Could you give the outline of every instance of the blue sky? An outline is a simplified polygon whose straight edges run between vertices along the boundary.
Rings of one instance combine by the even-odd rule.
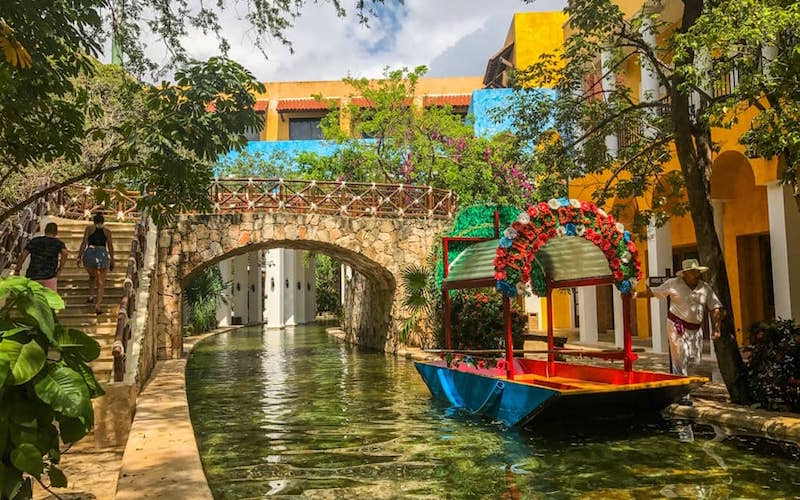
[[[294,54],[277,42],[270,44],[268,59],[253,47],[248,28],[234,8],[224,12],[221,19],[231,47],[230,55],[250,69],[262,81],[321,80],[335,80],[347,75],[371,77],[380,76],[384,67],[412,67],[423,64],[429,67],[428,76],[463,76],[482,75],[488,58],[502,47],[514,12],[562,10],[566,0],[540,0],[529,5],[519,0],[405,0],[403,5],[387,0],[385,5],[376,7],[377,16],[371,19],[368,28],[360,25],[352,14],[345,19],[337,18],[332,7],[326,3],[309,1],[287,35],[293,41]],[[216,54],[217,42],[213,37],[192,31],[185,39],[192,56],[203,59]],[[153,41],[148,51],[155,60],[164,60],[163,45]],[[352,7],[356,0],[344,0],[345,7]],[[199,4],[200,0],[187,0],[191,4]]]

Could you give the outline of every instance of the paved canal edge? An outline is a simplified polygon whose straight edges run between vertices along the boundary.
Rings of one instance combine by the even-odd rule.
[[[704,423],[717,425],[734,430],[742,431],[779,440],[790,441],[800,444],[800,416],[788,413],[771,412],[730,403],[714,401],[695,397],[693,406],[670,405],[665,411],[668,416],[700,421]],[[393,354],[408,359],[421,361],[439,359],[435,355],[424,352],[420,349],[411,347],[397,349]],[[338,327],[326,328],[327,333],[346,343],[346,338],[343,330]]]
[[[190,416],[186,391],[185,372],[188,356],[195,344],[211,336],[240,328],[226,328],[190,338],[184,339],[184,358],[159,361],[150,379],[138,398],[135,416],[123,455],[115,499],[130,500],[145,498],[180,498],[204,500],[213,498],[202,466]]]

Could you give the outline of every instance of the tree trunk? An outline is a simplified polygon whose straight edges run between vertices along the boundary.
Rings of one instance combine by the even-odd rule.
[[[676,151],[685,183],[700,259],[710,270],[707,280],[718,296],[725,310],[721,323],[720,338],[714,342],[719,368],[733,403],[747,403],[751,399],[744,365],[738,346],[732,312],[732,304],[728,278],[723,253],[715,230],[713,212],[710,197],[710,184],[712,163],[710,131],[706,122],[695,123],[689,112],[689,96],[676,90],[671,92],[672,114]],[[702,11],[702,0],[684,0],[683,31],[692,26]],[[681,82],[680,77],[675,76],[672,89],[679,89]]]

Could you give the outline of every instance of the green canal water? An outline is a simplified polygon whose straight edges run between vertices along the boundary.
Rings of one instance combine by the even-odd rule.
[[[195,347],[187,366],[187,387],[192,419],[205,471],[214,496],[219,499],[260,498],[271,495],[299,498],[520,498],[800,498],[800,453],[796,445],[731,435],[704,424],[685,425],[674,421],[592,424],[580,429],[535,428],[525,431],[504,430],[495,424],[459,414],[432,398],[410,361],[351,348],[326,335],[319,325],[284,331],[267,331],[251,328],[214,336]]]

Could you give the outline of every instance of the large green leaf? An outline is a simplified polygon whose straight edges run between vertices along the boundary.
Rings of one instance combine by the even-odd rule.
[[[0,298],[6,297],[10,294],[17,294],[25,292],[29,287],[30,279],[20,276],[10,276],[5,278],[0,279]]]
[[[10,373],[10,363],[4,358],[0,357],[0,388],[2,388],[7,378]]]
[[[43,401],[49,404],[57,412],[70,417],[78,418],[86,425],[93,421],[93,411],[87,386],[81,375],[64,364],[59,363],[48,366],[45,373],[36,383],[34,387],[37,396]]]
[[[61,438],[64,443],[73,443],[78,441],[84,437],[88,432],[87,426],[80,420],[76,418],[66,417],[58,417]]]
[[[0,342],[0,359],[4,359],[9,365],[11,369],[11,383],[15,385],[23,384],[35,376],[42,368],[46,361],[46,354],[39,344],[32,340],[25,344],[6,339]]]
[[[58,467],[54,466],[50,466],[48,473],[49,474],[50,482],[50,487],[67,487],[67,481],[66,477],[62,471]]]
[[[84,362],[80,356],[76,353],[66,352],[62,358],[62,361],[68,366],[80,374],[84,380],[90,392],[90,399],[104,395],[105,393],[100,384],[95,377],[91,367]]]
[[[49,340],[54,341],[55,322],[52,310],[46,301],[38,296],[34,295],[31,297],[20,297],[19,302],[19,306],[26,316],[36,324],[43,333],[47,336]]]
[[[58,325],[55,334],[56,344],[64,351],[69,351],[77,353],[83,361],[88,362],[97,358],[100,353],[100,347],[98,342],[90,336],[79,330],[69,328],[65,328]]]
[[[0,331],[0,337],[11,337],[20,333],[25,332],[31,330],[31,326],[27,325],[22,325],[20,326],[18,325],[13,327]]]
[[[38,448],[32,444],[28,443],[24,443],[12,450],[10,456],[11,462],[16,468],[36,477],[40,477],[43,471],[43,465],[42,454]]]
[[[0,497],[5,498],[13,498],[21,488],[23,482],[22,477],[22,473],[18,470],[12,467],[6,465],[0,462]]]
[[[46,302],[50,308],[57,311],[65,309],[65,302],[57,292],[49,288],[43,286],[35,281],[31,283],[31,287],[35,295]]]

